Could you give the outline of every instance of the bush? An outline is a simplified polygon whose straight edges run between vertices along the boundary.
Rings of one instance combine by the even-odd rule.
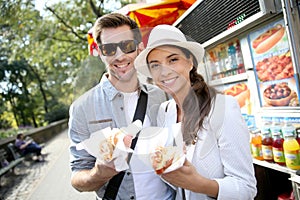
[[[45,121],[47,121],[49,123],[57,121],[68,118],[69,111],[69,107],[65,105],[61,104],[58,104],[52,108],[51,111],[45,114]]]

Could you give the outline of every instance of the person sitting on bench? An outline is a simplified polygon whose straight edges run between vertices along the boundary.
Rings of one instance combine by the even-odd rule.
[[[44,160],[42,155],[41,153],[42,147],[33,140],[32,138],[28,137],[25,138],[24,134],[23,133],[19,133],[16,138],[15,145],[20,151],[20,153],[24,156],[30,153],[35,153],[36,155],[36,156],[32,158],[37,161],[42,161]]]

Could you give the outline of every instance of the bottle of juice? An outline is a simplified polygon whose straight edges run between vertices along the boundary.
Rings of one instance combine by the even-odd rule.
[[[234,42],[230,42],[228,46],[228,53],[227,51],[228,58],[228,62],[226,68],[228,70],[232,69],[236,69],[237,68],[236,53],[236,49],[233,43]]]
[[[289,123],[289,119],[288,117],[284,117],[283,121],[282,132],[284,134],[290,134],[295,136],[295,138],[297,137],[295,128],[293,124],[291,123]]]
[[[236,55],[237,67],[240,68],[241,71],[238,72],[243,73],[244,67],[243,57],[240,44],[239,40],[237,40],[236,43],[236,48],[235,46],[236,50]]]
[[[272,132],[273,142],[272,148],[273,154],[273,156],[274,162],[280,165],[285,166],[285,159],[283,147],[284,140],[282,136],[281,132],[274,132],[273,134]]]
[[[279,120],[273,117],[272,120],[271,126],[270,129],[271,133],[274,133],[281,132],[282,126],[282,124],[278,121]]]
[[[288,122],[288,118],[285,117],[284,120],[284,125],[282,128],[282,132],[284,137],[284,141],[283,145],[285,158],[286,164],[287,167],[292,169],[296,170],[300,169],[300,147],[298,142],[295,138],[295,130],[294,125]]]
[[[262,138],[260,134],[260,131],[255,131],[251,132],[251,143],[252,157],[259,160],[263,160],[262,151]]]
[[[283,146],[285,158],[286,166],[291,169],[297,170],[300,169],[300,147],[298,143],[293,134],[285,133],[284,136],[284,141]]]
[[[273,153],[272,149],[273,145],[273,137],[272,139],[270,131],[266,131],[262,133],[262,152],[263,158],[264,160],[269,162],[273,162]]]

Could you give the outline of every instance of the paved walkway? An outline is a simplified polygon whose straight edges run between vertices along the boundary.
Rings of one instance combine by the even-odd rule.
[[[37,162],[27,161],[23,163],[16,168],[16,175],[9,173],[1,178],[0,199],[11,200],[70,200],[68,199],[79,200],[95,199],[95,195],[93,192],[89,193],[80,193],[70,186],[70,179],[71,173],[69,167],[69,154],[68,150],[69,142],[66,130],[62,132],[46,144],[42,152],[47,154],[44,162]]]

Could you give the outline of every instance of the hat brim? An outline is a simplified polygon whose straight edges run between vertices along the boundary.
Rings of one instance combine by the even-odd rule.
[[[198,63],[198,65],[201,63],[204,55],[204,49],[199,43],[190,41],[186,41],[184,42],[168,42],[162,43],[164,42],[159,43],[159,45],[150,46],[144,49],[137,57],[134,62],[135,67],[137,71],[144,75],[148,77],[152,77],[150,72],[148,68],[147,61],[147,57],[150,52],[154,49],[161,46],[176,46],[184,48],[191,52],[194,56]],[[197,67],[199,67],[198,66],[194,66]]]

